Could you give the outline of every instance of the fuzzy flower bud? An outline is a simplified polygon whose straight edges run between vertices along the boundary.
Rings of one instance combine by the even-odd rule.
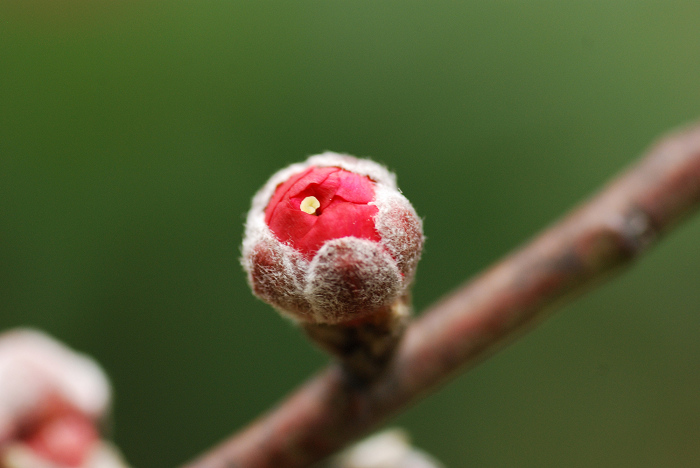
[[[408,200],[398,190],[394,175],[378,164],[368,160],[328,152],[311,157],[305,162],[292,165],[276,173],[255,196],[246,223],[242,262],[254,294],[290,317],[305,323],[336,324],[357,321],[390,306],[407,291],[413,279],[423,244],[422,224]]]
[[[386,430],[372,436],[352,446],[333,459],[329,463],[328,468],[444,468],[442,464],[426,453],[411,446],[409,436],[404,430],[396,428]]]
[[[101,368],[89,357],[76,353],[43,333],[31,330],[14,330],[0,335],[0,468],[119,468],[124,466],[115,450],[99,439],[98,425],[109,409],[110,397],[110,385]]]

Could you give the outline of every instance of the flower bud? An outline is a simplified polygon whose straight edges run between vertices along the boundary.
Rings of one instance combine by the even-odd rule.
[[[14,330],[0,335],[0,468],[93,468],[124,467],[117,452],[99,439],[98,424],[109,409],[110,397],[110,385],[101,368],[89,357],[76,353],[43,333],[30,330]]]
[[[403,429],[388,429],[365,439],[350,447],[330,461],[328,468],[443,468],[442,464],[426,453],[411,446],[408,434]]]
[[[356,322],[389,307],[405,294],[413,280],[424,240],[421,221],[408,201],[397,188],[394,175],[378,164],[368,160],[328,152],[311,157],[305,162],[292,165],[276,173],[255,196],[246,223],[242,262],[254,293],[286,315],[300,322],[322,324],[338,324]]]

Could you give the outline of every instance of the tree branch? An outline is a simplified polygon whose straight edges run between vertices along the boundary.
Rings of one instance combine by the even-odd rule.
[[[386,372],[368,386],[353,382],[335,364],[313,378],[271,411],[185,468],[270,468],[303,467],[321,459],[359,437],[422,396],[460,369],[484,358],[530,325],[542,319],[556,306],[609,273],[631,262],[700,203],[700,123],[662,140],[639,162],[613,181],[598,194],[520,249],[435,304],[410,326]]]

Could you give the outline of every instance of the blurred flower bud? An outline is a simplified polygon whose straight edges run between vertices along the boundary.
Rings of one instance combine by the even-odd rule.
[[[255,295],[288,316],[305,323],[326,324],[352,323],[392,306],[408,289],[413,279],[423,244],[422,224],[408,200],[398,190],[394,175],[376,162],[328,152],[276,172],[255,196],[246,223],[242,262]]]
[[[43,333],[30,330],[14,330],[0,335],[0,468],[116,468],[125,466],[116,451],[99,439],[98,422],[108,413],[110,400],[110,384],[100,367],[90,358],[71,350]]]
[[[328,464],[327,468],[443,468],[442,464],[427,454],[412,447],[407,433],[400,429],[389,429],[374,435],[352,446],[337,456]]]

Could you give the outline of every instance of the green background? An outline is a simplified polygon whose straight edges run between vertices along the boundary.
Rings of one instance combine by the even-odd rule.
[[[398,173],[400,186],[424,219],[428,240],[414,291],[418,311],[526,240],[636,158],[659,134],[700,117],[700,3],[696,1],[515,1],[98,1],[0,0],[0,327],[37,326],[99,359],[115,386],[114,437],[136,468],[172,467],[190,458],[264,411],[327,361],[297,331],[250,294],[238,262],[243,220],[252,195],[277,168],[327,149],[377,158]],[[700,218],[677,230],[630,271],[564,309],[540,327],[392,421],[408,428],[417,444],[451,467],[647,467],[700,465]]]

